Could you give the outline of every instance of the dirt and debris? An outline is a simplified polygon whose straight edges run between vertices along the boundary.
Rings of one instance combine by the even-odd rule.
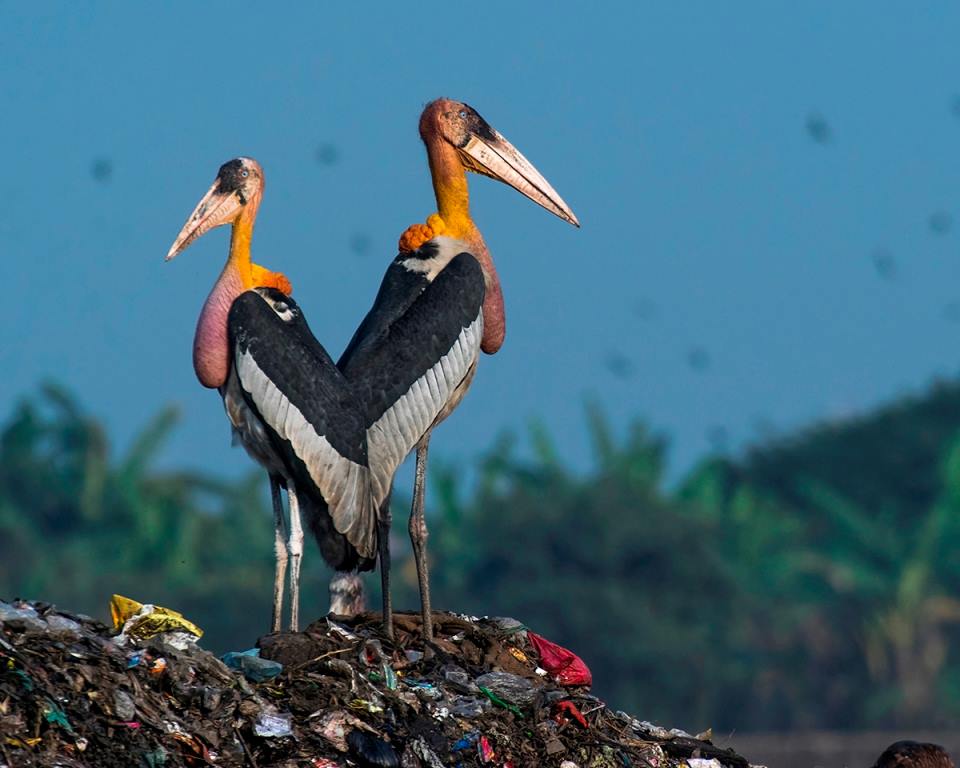
[[[137,603],[112,628],[86,616],[69,614],[46,603],[0,602],[0,766],[75,766],[161,768],[209,766],[343,768],[347,766],[421,768],[457,766],[592,768],[748,768],[748,760],[711,744],[709,733],[697,736],[656,726],[611,709],[588,691],[589,671],[576,655],[533,633],[516,620],[435,613],[435,641],[426,646],[420,636],[419,615],[397,614],[394,642],[384,637],[376,614],[318,619],[303,632],[266,635],[254,647],[219,658],[197,646],[197,634],[182,631],[189,621],[156,633],[129,631],[147,616],[173,613]]]

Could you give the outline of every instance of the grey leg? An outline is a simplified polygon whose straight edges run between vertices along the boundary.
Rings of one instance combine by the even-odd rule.
[[[291,601],[290,630],[298,631],[299,617],[299,597],[300,569],[303,550],[303,542],[304,538],[299,505],[293,483],[288,480],[288,496],[290,511],[290,526],[289,549],[291,561],[290,577]]]
[[[391,506],[392,486],[391,491],[381,506],[378,527],[378,547],[381,576],[382,598],[382,616],[384,631],[388,638],[393,639],[392,601],[390,589],[390,569],[391,563],[389,545],[390,528],[392,520]]]
[[[284,515],[279,478],[271,474],[270,479],[271,496],[274,514],[275,536],[275,581],[274,586],[273,609],[272,632],[279,632],[281,628],[284,584],[288,560]]]
[[[430,433],[428,432],[417,446],[414,496],[409,524],[409,529],[417,570],[421,600],[422,618],[422,633],[426,642],[432,641],[432,619],[430,599],[428,564],[426,550],[428,534],[425,518],[424,501],[426,468]]]

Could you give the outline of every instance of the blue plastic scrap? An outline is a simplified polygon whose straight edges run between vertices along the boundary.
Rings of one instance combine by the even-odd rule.
[[[248,681],[256,683],[264,682],[278,676],[284,667],[280,662],[260,658],[260,649],[256,648],[237,652],[228,652],[220,658],[227,667],[240,671]]]
[[[454,751],[470,750],[477,742],[480,735],[478,731],[475,731],[467,734],[452,745],[451,750]]]

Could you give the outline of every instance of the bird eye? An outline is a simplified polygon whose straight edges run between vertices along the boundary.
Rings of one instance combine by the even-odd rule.
[[[249,176],[249,172],[245,169],[241,171],[241,175],[243,178],[247,178]]]
[[[281,314],[287,312],[289,309],[289,305],[285,302],[279,301],[274,304],[275,311]]]
[[[466,110],[460,110],[459,113],[459,117],[461,118],[465,118],[467,117],[467,113]]]

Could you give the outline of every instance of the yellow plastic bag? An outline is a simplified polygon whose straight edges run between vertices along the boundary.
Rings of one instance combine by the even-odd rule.
[[[125,635],[135,640],[144,640],[165,632],[182,631],[200,638],[204,633],[201,629],[174,610],[150,604],[143,604],[129,598],[114,594],[111,599],[110,608],[115,630],[122,630]]]

